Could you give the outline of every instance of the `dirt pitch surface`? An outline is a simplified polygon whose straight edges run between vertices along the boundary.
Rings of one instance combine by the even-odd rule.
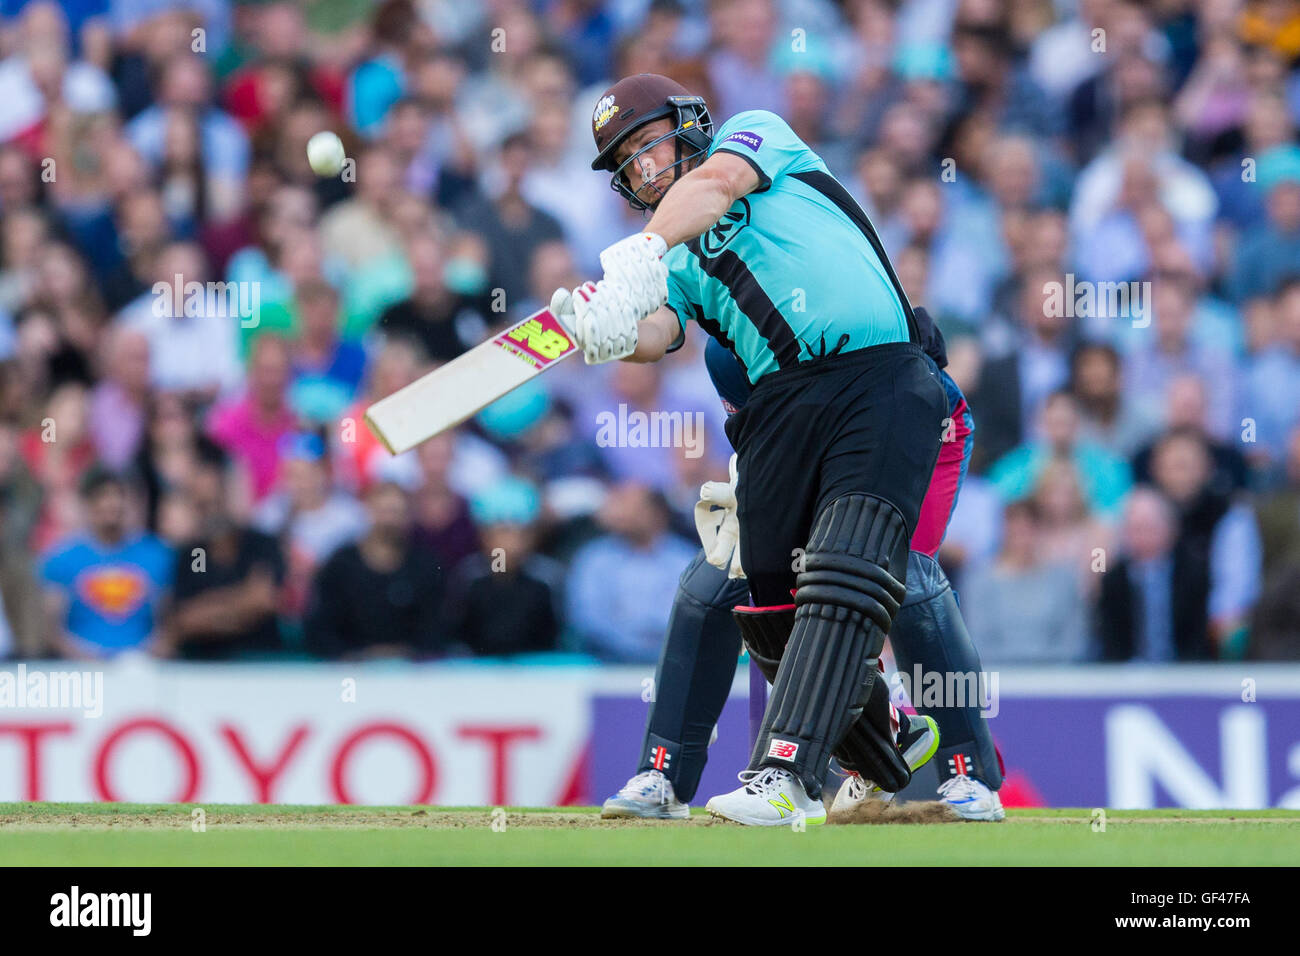
[[[882,863],[930,865],[1293,865],[1300,856],[1300,813],[1293,811],[1100,811],[1088,809],[1013,809],[1001,824],[953,823],[944,808],[922,803],[856,814],[849,824],[805,828],[747,828],[717,820],[698,810],[685,821],[601,820],[597,808],[558,809],[243,805],[19,804],[0,804],[0,865],[631,865],[876,865]]]
[[[43,830],[60,827],[115,830],[136,828],[153,829],[194,829],[194,809],[201,809],[204,826],[228,828],[319,829],[393,828],[454,829],[525,827],[547,829],[611,829],[659,827],[682,828],[732,825],[728,822],[698,811],[686,820],[603,819],[591,808],[549,810],[490,808],[402,808],[255,806],[223,806],[210,809],[175,805],[40,805],[40,810],[28,809],[34,805],[0,804],[0,831]],[[829,813],[826,822],[832,825],[875,824],[961,823],[955,812],[940,802],[915,802],[891,807],[870,801],[848,812]]]

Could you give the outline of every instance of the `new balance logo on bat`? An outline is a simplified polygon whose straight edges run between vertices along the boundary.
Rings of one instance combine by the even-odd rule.
[[[521,355],[521,357],[535,359],[538,364],[546,364],[559,358],[575,347],[554,318],[548,314],[530,319],[503,333],[495,340],[500,346]]]

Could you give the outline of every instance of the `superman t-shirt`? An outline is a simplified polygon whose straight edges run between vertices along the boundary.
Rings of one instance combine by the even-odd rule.
[[[144,643],[154,630],[156,608],[171,585],[173,562],[170,548],[159,539],[144,533],[110,547],[88,536],[76,537],[56,546],[44,560],[40,575],[47,586],[64,594],[68,608],[64,628],[74,637],[110,652],[135,647]]]

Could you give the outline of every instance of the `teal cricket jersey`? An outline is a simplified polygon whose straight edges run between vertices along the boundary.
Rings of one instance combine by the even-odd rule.
[[[734,203],[722,218],[703,235],[672,248],[664,258],[670,272],[668,303],[683,326],[691,319],[738,356],[752,384],[773,370],[792,367],[840,344],[842,353],[885,343],[915,341],[905,297],[871,225],[851,195],[830,175],[824,162],[776,115],[765,110],[742,111],[722,125],[715,135],[709,152],[727,151],[746,159],[759,175],[760,186]]]

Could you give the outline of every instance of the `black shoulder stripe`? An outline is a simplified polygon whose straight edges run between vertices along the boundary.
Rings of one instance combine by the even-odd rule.
[[[702,271],[725,286],[741,311],[765,340],[780,369],[795,367],[799,364],[799,347],[792,329],[740,257],[727,248],[711,259],[704,255],[697,237],[687,243],[687,247],[696,257]]]
[[[922,339],[910,303],[879,237],[867,216],[849,192],[830,174],[820,171],[807,171],[789,174],[814,189],[826,197],[857,226],[878,256],[900,300],[908,326],[910,339],[914,343],[921,343]]]
[[[717,321],[706,317],[701,306],[692,305],[695,321],[703,330],[727,349],[740,365],[748,380],[748,369],[735,347],[734,341],[728,338]]]

